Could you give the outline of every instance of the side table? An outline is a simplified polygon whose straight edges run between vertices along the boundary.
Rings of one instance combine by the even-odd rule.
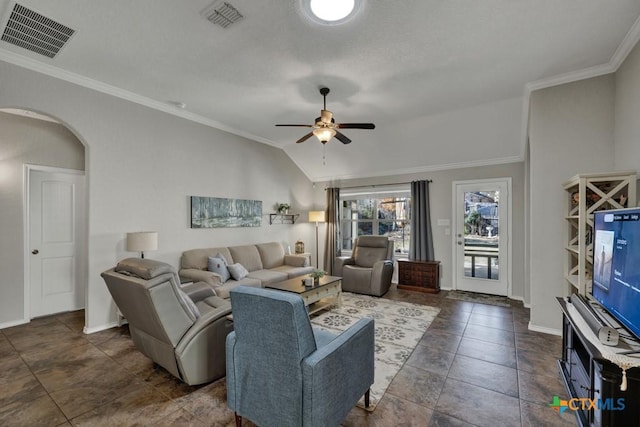
[[[436,293],[440,292],[440,275],[439,271],[440,261],[426,261],[414,260],[398,259],[398,288],[423,292]]]

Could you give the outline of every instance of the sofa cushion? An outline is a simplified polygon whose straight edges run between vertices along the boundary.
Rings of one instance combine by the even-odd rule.
[[[243,246],[239,246],[229,247],[228,249],[234,261],[232,262],[228,259],[226,260],[230,263],[238,263],[242,264],[249,272],[257,270],[260,270],[264,268],[260,257],[260,254],[256,246],[257,245],[245,245]]]
[[[181,269],[192,269],[207,270],[208,258],[210,257],[214,257],[219,253],[224,256],[228,264],[231,264],[235,262],[229,251],[225,246],[221,248],[214,248],[194,249],[183,252],[181,259]]]
[[[268,243],[258,244],[256,246],[259,252],[262,261],[263,269],[271,269],[280,266],[284,264],[284,259],[285,255],[284,250],[281,244],[277,242],[272,242]]]
[[[287,274],[289,279],[305,275],[310,273],[314,268],[310,266],[302,267],[296,267],[288,265],[284,265],[270,270],[272,271],[276,271]]]
[[[284,264],[288,266],[299,267],[306,267],[310,266],[309,257],[305,255],[285,255],[284,258]]]
[[[221,276],[221,282],[224,283],[230,278],[230,274],[228,270],[226,262],[224,260],[217,257],[208,257],[208,265],[207,270],[218,274]]]
[[[248,276],[250,278],[257,279],[261,281],[263,287],[267,284],[277,283],[289,279],[288,273],[279,271],[263,269],[250,272]]]
[[[240,280],[247,276],[248,275],[248,271],[247,270],[243,265],[239,263],[235,263],[228,266],[227,268],[231,276],[235,280]]]
[[[215,287],[216,295],[222,298],[228,299],[230,290],[240,285],[260,288],[261,284],[260,280],[247,277],[243,279],[238,281],[232,280],[227,281],[224,285]]]

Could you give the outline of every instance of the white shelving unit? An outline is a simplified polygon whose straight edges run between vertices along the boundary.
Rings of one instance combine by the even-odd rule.
[[[564,188],[567,193],[566,237],[565,246],[565,277],[568,283],[568,295],[576,292],[583,295],[591,291],[591,283],[593,260],[593,213],[600,210],[617,209],[636,206],[636,172],[632,171],[615,172],[598,174],[579,174],[573,177],[564,184]]]

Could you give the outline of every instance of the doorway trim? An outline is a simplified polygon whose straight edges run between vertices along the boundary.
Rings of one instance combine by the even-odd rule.
[[[512,207],[513,200],[512,193],[512,177],[499,177],[493,178],[452,181],[452,231],[451,235],[452,255],[452,265],[451,269],[452,277],[452,290],[458,290],[457,275],[457,250],[456,237],[458,233],[457,216],[457,185],[480,184],[499,181],[506,184],[508,196],[507,213],[507,219],[508,223],[507,228],[506,250],[507,254],[506,276],[507,280],[507,297],[512,299],[512,287],[513,283],[512,276],[512,260],[513,256],[512,243],[512,224],[513,220],[512,215],[513,208]]]
[[[31,269],[30,244],[30,175],[32,171],[46,172],[51,173],[60,173],[72,175],[80,175],[84,176],[86,181],[86,170],[79,170],[48,166],[29,164],[24,164],[23,189],[23,242],[24,294],[23,323],[29,323],[31,320]],[[80,279],[85,281],[83,285],[85,289],[84,299],[85,313],[85,325],[86,323],[86,308],[88,303],[87,280],[87,276],[88,256],[87,251],[80,251],[79,262],[83,266],[84,276]],[[87,213],[86,209],[87,197],[87,187],[85,182],[84,189],[85,210],[84,217],[84,226],[81,231],[81,235],[78,236],[78,240],[81,244],[86,245],[87,239]]]

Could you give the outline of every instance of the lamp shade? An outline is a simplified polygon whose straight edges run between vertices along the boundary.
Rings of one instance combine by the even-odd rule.
[[[126,243],[127,251],[134,252],[144,252],[148,251],[157,250],[158,246],[158,233],[154,231],[148,231],[146,232],[135,232],[127,233],[127,241]]]
[[[309,211],[309,222],[325,222],[325,211]]]

